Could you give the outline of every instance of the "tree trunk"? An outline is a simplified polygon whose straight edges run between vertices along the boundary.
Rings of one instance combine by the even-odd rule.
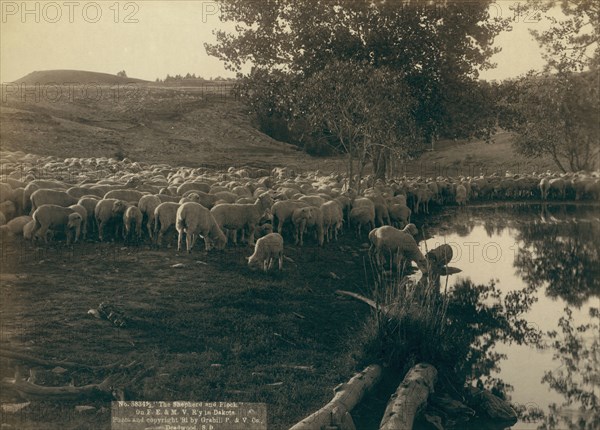
[[[338,430],[354,430],[355,428],[351,417],[350,412],[361,400],[365,393],[380,380],[382,368],[378,365],[370,365],[362,371],[354,376],[347,382],[341,384],[334,388],[334,397],[329,403],[319,410],[293,426],[290,430],[316,430],[334,428]]]
[[[385,180],[386,176],[387,166],[387,158],[386,149],[381,148],[374,151],[373,158],[372,162],[373,162],[374,171],[375,179]]]
[[[484,390],[474,387],[467,387],[467,405],[477,411],[486,415],[491,419],[497,421],[501,421],[512,425],[517,422],[518,418],[516,413],[508,403],[486,390]]]
[[[418,412],[425,406],[429,394],[433,392],[437,377],[437,370],[431,365],[424,363],[420,363],[410,369],[403,381],[390,399],[380,425],[380,430],[412,430],[414,419]]]

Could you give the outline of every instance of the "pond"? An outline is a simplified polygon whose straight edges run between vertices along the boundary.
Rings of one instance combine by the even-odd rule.
[[[427,240],[419,242],[422,252],[445,243],[452,245],[454,257],[449,265],[462,269],[461,273],[442,278],[440,287],[449,289],[461,278],[469,278],[476,284],[486,284],[494,280],[498,289],[504,293],[516,290],[524,290],[524,300],[532,300],[524,317],[530,326],[543,332],[541,343],[547,348],[532,345],[498,344],[495,351],[506,356],[498,362],[499,370],[492,376],[515,388],[506,390],[510,401],[527,414],[541,408],[547,415],[553,403],[560,407],[553,415],[573,416],[577,419],[588,419],[575,413],[581,399],[571,393],[574,402],[567,407],[561,408],[567,398],[564,393],[568,388],[579,387],[584,392],[598,392],[600,382],[598,348],[589,357],[584,354],[600,336],[595,328],[575,333],[583,338],[582,346],[572,342],[555,346],[551,344],[557,340],[564,340],[563,330],[594,322],[589,309],[600,307],[600,259],[599,254],[600,232],[600,210],[596,205],[548,205],[514,204],[444,209],[442,213],[430,216],[422,227]],[[558,380],[558,389],[550,389],[550,381],[541,382],[548,371],[555,376],[569,376],[572,386],[563,380]],[[520,421],[511,429],[536,429],[540,423],[533,419],[529,422]],[[587,371],[569,373],[569,359],[576,370],[585,363],[590,366]],[[558,321],[569,314],[572,320],[568,326]],[[581,380],[586,375],[590,380],[583,386]],[[555,428],[569,428],[563,422]],[[558,332],[554,339],[548,332]]]

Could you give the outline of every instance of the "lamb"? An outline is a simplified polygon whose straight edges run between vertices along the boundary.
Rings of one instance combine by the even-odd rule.
[[[87,226],[88,214],[86,208],[81,205],[77,204],[76,204],[69,206],[69,208],[80,214],[82,218],[82,222],[81,235],[83,239],[87,238]]]
[[[33,234],[35,229],[36,223],[32,218],[28,223],[23,226],[23,235],[24,239],[28,240],[32,240],[33,238]]]
[[[362,236],[361,235],[361,230],[362,226],[368,226],[369,230],[373,229],[375,226],[375,214],[374,207],[364,206],[362,207],[354,207],[350,212],[349,219],[350,217],[350,224],[356,227],[358,237]]]
[[[115,237],[118,237],[119,230],[122,225],[122,216],[129,205],[125,201],[111,198],[106,200],[106,198],[99,201],[95,207],[94,212],[98,227],[99,239],[103,242],[105,226],[109,223],[114,222],[115,224]]]
[[[180,251],[184,232],[186,233],[186,244],[187,252],[190,253],[195,242],[196,235],[200,235],[204,238],[206,251],[210,250],[212,246],[220,250],[226,246],[227,239],[214,217],[211,211],[210,211],[199,203],[189,202],[181,205],[178,209],[176,215],[176,228],[178,232],[178,251]]]
[[[154,233],[157,237],[156,243],[160,246],[164,235],[171,226],[175,226],[178,208],[180,207],[180,203],[170,202],[164,202],[157,206],[154,212]]]
[[[71,205],[77,204],[78,198],[74,197],[70,195],[65,191],[50,189],[39,189],[32,193],[30,198],[32,207],[31,212],[32,213],[39,207],[44,204],[52,204],[60,206],[67,207]]]
[[[389,252],[391,257],[397,255],[396,262],[399,268],[401,260],[415,261],[423,274],[428,273],[428,264],[427,260],[420,250],[413,236],[409,231],[414,231],[412,227],[408,227],[403,230],[399,230],[390,226],[384,226],[373,229],[369,234],[369,240],[371,243],[371,251],[374,252],[377,263],[383,265],[381,254],[383,250]],[[414,226],[414,224],[409,224],[409,226]]]
[[[292,222],[295,227],[295,240],[297,245],[303,245],[303,236],[308,227],[314,227],[316,231],[316,234],[319,246],[323,246],[324,239],[323,224],[323,215],[319,207],[308,206],[307,207],[299,208],[294,210],[292,216]]]
[[[74,234],[74,242],[77,242],[80,232],[82,219],[81,215],[72,209],[50,204],[46,204],[37,208],[32,217],[35,224],[32,233],[32,237],[43,237],[46,243],[48,243],[48,235],[50,229],[57,230],[61,230],[67,232],[67,244],[69,244]]]
[[[290,221],[294,210],[303,207],[309,207],[308,203],[296,200],[286,200],[282,201],[275,202],[271,208],[271,212],[273,216],[274,227],[277,224],[277,232],[282,235],[283,227],[286,221]]]
[[[141,231],[143,218],[143,214],[139,208],[135,206],[129,206],[123,214],[123,223],[124,227],[123,236],[124,239],[128,239],[133,231],[132,224],[134,225],[135,229],[135,234],[138,241],[141,240]]]
[[[220,228],[239,230],[245,228],[249,231],[248,241],[249,245],[254,245],[254,231],[260,220],[271,207],[273,201],[268,193],[264,193],[256,200],[254,204],[218,204],[210,210]]]
[[[394,227],[401,228],[407,225],[410,221],[412,211],[406,205],[396,204],[392,204],[389,210],[389,214],[391,223]]]
[[[271,269],[276,258],[278,261],[279,272],[282,270],[283,260],[283,237],[277,233],[271,233],[257,240],[254,252],[251,256],[247,258],[249,267],[259,266],[262,265],[263,271],[266,272]]]
[[[323,217],[323,228],[325,232],[325,236],[328,242],[331,241],[332,237],[337,241],[337,237],[338,233],[342,228],[344,219],[343,216],[343,211],[341,206],[337,201],[333,200],[325,203],[321,205],[321,209]]]
[[[143,215],[143,220],[145,220],[146,229],[151,240],[153,239],[154,213],[155,209],[162,203],[159,197],[155,195],[146,195],[139,199],[138,207]]]

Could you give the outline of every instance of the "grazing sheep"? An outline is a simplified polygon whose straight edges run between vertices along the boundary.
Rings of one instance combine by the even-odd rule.
[[[31,201],[30,197],[36,190],[44,188],[45,189],[50,189],[61,190],[65,191],[68,187],[64,184],[60,182],[51,180],[34,180],[29,182],[24,189],[23,195],[23,199],[22,208],[24,213],[30,213],[31,205]]]
[[[201,235],[204,239],[206,252],[210,250],[212,246],[220,250],[226,246],[227,239],[211,212],[199,203],[189,202],[181,205],[178,209],[176,215],[176,228],[178,232],[178,250],[180,252],[184,233],[186,233],[186,244],[187,252],[191,253],[197,235]]]
[[[123,214],[129,205],[125,201],[113,198],[99,200],[94,210],[96,221],[98,228],[99,240],[103,242],[104,236],[104,231],[107,224],[111,223],[115,223],[115,238],[119,236],[119,231],[122,226],[122,218]]]
[[[160,199],[157,195],[146,195],[139,199],[138,207],[143,215],[143,220],[142,224],[146,226],[147,232],[152,241],[154,237],[153,233],[154,219],[154,213],[156,208],[162,203]]]
[[[97,198],[103,198],[103,193],[99,190],[95,190],[90,188],[84,187],[72,187],[68,189],[67,188],[66,193],[73,197],[77,199],[79,199],[84,196],[95,195],[99,197]]]
[[[37,208],[32,217],[35,224],[32,234],[33,237],[43,237],[46,243],[48,243],[48,236],[50,229],[61,231],[65,231],[67,236],[67,244],[69,244],[73,235],[76,243],[80,234],[82,218],[81,215],[72,209],[50,204],[46,204]]]
[[[104,199],[116,199],[125,201],[130,202],[139,202],[144,193],[136,190],[128,189],[118,189],[109,191],[104,195]]]
[[[334,200],[325,203],[321,206],[321,210],[323,218],[323,228],[325,232],[325,236],[328,242],[333,238],[337,241],[338,232],[342,229],[344,219],[342,207],[338,201]]]
[[[77,204],[85,208],[87,213],[87,220],[84,220],[86,227],[88,233],[97,232],[97,226],[95,216],[95,209],[100,199],[88,196],[84,196],[78,200]]]
[[[302,201],[303,201],[310,205],[311,206],[317,207],[321,207],[323,204],[327,202],[327,200],[319,196],[313,195],[304,195],[297,200]]]
[[[290,221],[294,210],[303,207],[309,207],[308,203],[302,201],[294,200],[286,200],[280,201],[274,203],[271,208],[271,212],[273,216],[274,227],[277,226],[277,232],[282,235],[283,227],[286,221]]]
[[[17,213],[16,206],[12,201],[8,200],[1,203],[0,204],[0,213],[2,213],[5,219],[5,222],[10,220],[15,217]]]
[[[39,207],[44,204],[52,204],[60,206],[67,207],[71,205],[77,204],[78,198],[69,195],[66,191],[50,189],[39,189],[32,193],[30,198],[31,202],[31,214]]]
[[[129,206],[123,214],[123,223],[124,227],[123,236],[124,239],[128,239],[133,231],[132,223],[135,229],[135,234],[138,241],[141,240],[142,228],[143,215],[141,211],[138,207],[134,206]]]
[[[428,252],[425,256],[428,261],[431,268],[433,272],[437,273],[452,260],[453,256],[453,250],[451,246],[447,244],[444,244]]]
[[[87,226],[88,214],[86,208],[83,206],[78,204],[74,204],[74,205],[69,206],[69,208],[80,214],[82,218],[81,237],[84,239],[88,238],[87,237]]]
[[[551,179],[549,182],[549,187],[548,191],[550,192],[554,191],[560,199],[565,199],[566,191],[566,183],[564,179],[560,178],[554,178],[556,179]]]
[[[392,225],[398,228],[402,228],[407,225],[410,221],[412,211],[406,205],[398,204],[392,204],[389,209],[389,213],[390,219]]]
[[[459,206],[463,206],[466,204],[467,198],[467,190],[465,186],[461,184],[460,184],[456,186],[455,200],[456,202]]]
[[[32,218],[23,228],[23,235],[24,239],[28,240],[32,240],[33,238],[33,234],[35,229],[36,223]]]
[[[375,214],[374,207],[364,206],[360,207],[354,207],[350,212],[349,216],[351,225],[356,227],[357,235],[360,239],[362,226],[368,226],[369,231],[375,227]]]
[[[260,266],[262,265],[262,268],[265,273],[271,269],[276,258],[278,261],[279,272],[282,270],[283,260],[283,243],[284,245],[283,237],[277,233],[270,233],[256,241],[254,252],[251,256],[247,258],[249,267]]]
[[[369,240],[371,243],[371,250],[374,254],[378,264],[383,265],[381,253],[386,250],[392,259],[396,255],[396,259],[397,267],[399,267],[402,260],[414,261],[423,274],[428,273],[428,267],[427,260],[420,250],[413,236],[410,232],[412,228],[408,228],[404,230],[399,230],[390,226],[383,226],[371,230],[369,234]]]
[[[180,185],[177,189],[177,195],[183,196],[187,191],[192,191],[196,192],[198,191],[206,193],[210,192],[210,184],[202,182],[187,182]]]
[[[271,207],[273,201],[268,193],[264,193],[256,200],[254,204],[219,204],[212,208],[211,211],[220,228],[223,229],[236,230],[247,229],[249,233],[248,238],[248,244],[254,245],[254,231],[260,220]]]
[[[317,240],[320,246],[323,246],[324,239],[323,222],[323,215],[320,208],[311,206],[295,209],[292,214],[292,222],[295,227],[295,244],[302,246],[303,244],[303,237],[308,228],[315,228]]]
[[[212,209],[216,204],[219,199],[216,195],[212,194],[208,194],[200,191],[192,191],[185,192],[182,197],[187,197],[192,194],[196,195],[198,200],[194,200],[209,209]]]
[[[160,246],[164,235],[172,226],[175,227],[177,216],[177,212],[180,206],[180,203],[170,202],[164,202],[155,208],[154,217],[155,221],[154,228],[154,234],[157,235],[156,243]]]
[[[9,221],[6,225],[11,235],[19,236],[23,234],[23,229],[25,225],[32,221],[32,217],[27,215],[23,215],[15,218]]]

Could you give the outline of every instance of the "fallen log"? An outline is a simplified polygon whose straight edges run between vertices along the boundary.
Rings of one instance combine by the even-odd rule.
[[[380,379],[382,370],[380,365],[370,365],[362,371],[353,376],[348,382],[341,384],[334,388],[334,397],[328,404],[316,412],[305,418],[289,430],[319,430],[323,429],[350,430],[355,430],[354,424],[351,417],[350,412],[361,400],[365,393],[375,385]]]
[[[411,368],[396,391],[391,397],[386,409],[379,428],[381,430],[412,430],[414,418],[421,409],[426,404],[429,394],[433,392],[437,377],[437,370],[431,365],[425,363],[421,363]]]

